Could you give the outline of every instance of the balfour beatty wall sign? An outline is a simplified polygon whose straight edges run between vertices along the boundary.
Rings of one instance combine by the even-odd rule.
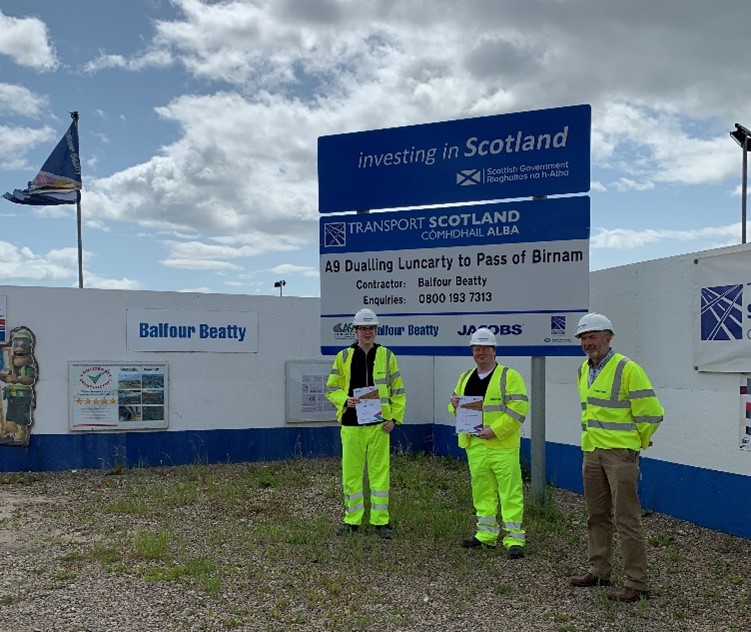
[[[590,221],[588,196],[396,212],[327,216],[320,218],[321,332],[321,353],[332,354],[353,341],[352,314],[364,306],[373,309],[379,317],[378,341],[399,353],[417,355],[466,355],[469,338],[478,327],[487,326],[497,335],[500,355],[581,355],[581,349],[574,335],[578,318],[588,311],[589,235]]]
[[[242,312],[191,310],[148,308],[126,308],[126,342],[128,351],[224,352],[243,353],[258,353],[258,312]]]
[[[319,212],[324,213],[433,205],[534,196],[587,192],[590,187],[590,163],[591,109],[588,104],[558,108],[319,137],[318,145]]]

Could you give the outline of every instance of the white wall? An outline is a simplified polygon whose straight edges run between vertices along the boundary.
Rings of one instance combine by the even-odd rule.
[[[36,356],[39,366],[34,434],[64,434],[68,432],[68,361],[114,362],[165,361],[169,363],[169,431],[204,429],[273,428],[285,426],[285,360],[321,360],[318,298],[278,297],[0,286],[0,294],[7,295],[8,329],[23,324],[33,329],[37,339]],[[693,369],[693,326],[696,303],[693,293],[693,255],[684,255],[591,273],[591,309],[606,313],[615,324],[614,348],[638,361],[646,370],[667,413],[647,456],[664,461],[751,476],[751,452],[739,450],[739,375],[700,373]],[[127,307],[259,312],[259,353],[128,353],[125,341]],[[453,424],[445,406],[459,373],[472,365],[469,349],[465,358],[398,357],[408,391],[407,424]],[[546,440],[574,446],[579,444],[579,405],[574,376],[582,358],[547,358],[546,363]],[[498,356],[500,361],[521,371],[530,389],[530,358]],[[529,438],[529,421],[522,431]]]
[[[36,335],[36,357],[39,367],[33,434],[63,434],[68,432],[68,361],[128,363],[139,361],[167,362],[169,366],[169,431],[204,429],[273,428],[285,425],[285,360],[334,360],[320,355],[319,299],[308,298],[78,289],[0,286],[0,294],[7,297],[7,329],[27,325]],[[152,308],[257,312],[259,316],[259,353],[131,352],[126,350],[126,312],[127,308]],[[408,423],[414,418],[425,424],[432,422],[432,358],[400,357],[401,370],[409,384]],[[428,402],[421,411],[418,402]]]

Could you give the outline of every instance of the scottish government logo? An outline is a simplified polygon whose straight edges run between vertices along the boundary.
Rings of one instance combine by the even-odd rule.
[[[701,311],[700,315],[701,329],[701,340],[739,340],[743,338],[742,324],[743,308],[743,284],[738,284],[730,285],[714,286],[702,288],[701,293]]]

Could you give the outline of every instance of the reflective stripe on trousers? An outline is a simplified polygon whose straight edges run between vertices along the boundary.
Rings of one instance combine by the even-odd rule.
[[[481,439],[473,438],[466,450],[470,470],[473,501],[477,517],[476,538],[486,544],[495,545],[502,529],[504,533],[503,543],[506,548],[516,545],[525,546],[525,532],[523,526],[523,487],[519,457],[519,450],[514,448],[491,448]],[[500,498],[502,525],[497,522],[499,498]]]
[[[363,486],[364,469],[367,463],[368,478],[370,486],[370,523],[374,525],[384,525],[389,523],[390,455],[390,434],[383,431],[383,424],[368,426],[341,426],[342,456],[342,476],[345,514],[344,523],[357,525],[362,524],[365,510]]]

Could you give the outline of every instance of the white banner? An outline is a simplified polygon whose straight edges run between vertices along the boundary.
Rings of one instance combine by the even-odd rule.
[[[127,351],[228,352],[258,352],[258,312],[200,311],[190,310],[127,308]]]
[[[695,260],[694,287],[694,364],[698,371],[738,373],[751,372],[751,245],[744,245],[733,251],[715,255],[701,256]]]

